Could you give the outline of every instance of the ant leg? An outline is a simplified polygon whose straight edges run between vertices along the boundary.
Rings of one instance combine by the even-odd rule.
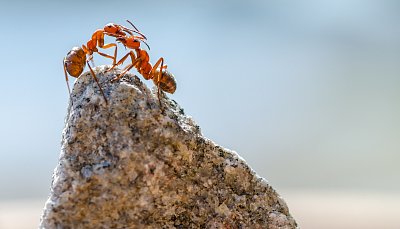
[[[159,102],[161,108],[162,106],[160,96],[160,82],[162,75],[162,71],[164,68],[164,60],[162,56],[156,63],[153,67],[153,68],[150,73],[150,75],[154,75],[156,71],[156,70],[160,64],[161,63],[160,69],[158,73],[157,80],[157,89],[158,87],[157,95]]]
[[[117,53],[117,46],[115,46],[114,54],[112,67],[104,72],[108,72],[114,69],[118,64],[116,63]],[[101,55],[100,52],[99,54]]]
[[[162,106],[160,96],[160,89],[159,85],[157,85],[158,89],[157,91],[157,95],[159,103],[160,108],[163,109]]]
[[[116,82],[114,81],[118,80],[126,74],[126,72],[127,72],[131,69],[140,61],[141,61],[141,58],[135,58],[134,54],[131,50],[130,53],[129,53],[131,57],[132,63],[124,68],[124,69],[118,76],[113,79],[112,78],[112,82]]]
[[[103,96],[106,103],[107,105],[108,103],[108,102],[103,91],[97,78],[92,68],[89,63],[89,61],[87,61],[87,64],[90,70],[92,75],[96,82]]]
[[[115,47],[114,54],[114,56],[113,57],[109,55],[99,52],[98,53],[103,56],[109,58],[113,59],[113,65],[115,65],[117,56],[117,45],[114,43],[111,43],[107,44],[102,44],[104,45],[98,47],[105,49],[107,49],[113,47]]]
[[[117,46],[115,46],[114,54],[113,67],[116,63],[117,53]]]
[[[158,97],[159,103],[161,110],[163,110],[160,97],[160,82],[162,75],[163,65],[164,63],[163,58],[159,58],[161,59],[161,65],[158,78],[158,85],[157,83],[158,91],[158,95],[157,93]]]
[[[97,46],[96,45],[100,47],[104,46],[104,30],[100,29],[98,29],[92,34],[91,41],[94,42],[93,47]]]
[[[131,59],[134,58],[132,59],[136,59],[135,55],[131,50],[130,53],[126,54],[122,59],[117,62],[119,63],[114,64],[112,68],[108,69],[107,72],[112,70],[117,66],[123,64],[123,63],[127,58],[127,56],[128,58],[130,54],[131,55]]]
[[[73,102],[72,98],[71,91],[69,83],[68,76],[66,68],[66,61],[64,57],[63,62],[63,64],[65,76],[67,86],[71,102],[71,103],[73,107]]]
[[[87,62],[90,62],[88,61],[92,62],[93,66],[94,65],[93,56],[93,54],[89,54],[91,55],[88,55]]]
[[[111,80],[111,82],[114,82],[118,80],[123,77],[126,73],[127,72],[134,67],[134,64],[131,64],[126,67],[125,68],[122,73],[121,73],[116,77]]]
[[[113,62],[115,62],[115,58],[114,57],[107,54],[101,52],[97,52],[98,54],[107,58],[113,59]]]
[[[150,75],[154,75],[157,69],[161,62],[163,67],[163,63],[164,61],[162,56],[160,59],[159,57],[159,59],[154,65],[150,73]]]
[[[98,46],[101,48],[106,49],[113,47],[116,47],[118,45],[115,43],[110,43],[106,44],[102,44],[102,46]]]

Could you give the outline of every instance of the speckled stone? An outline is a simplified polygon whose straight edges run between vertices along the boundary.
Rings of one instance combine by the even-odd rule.
[[[75,83],[72,95],[73,104],[69,106],[62,138],[62,147],[59,162],[54,172],[50,195],[44,209],[39,228],[255,228],[286,229],[297,228],[295,220],[291,217],[284,201],[264,179],[256,175],[239,155],[216,144],[202,135],[199,128],[191,117],[185,115],[183,109],[174,101],[161,94],[163,111],[160,109],[156,92],[149,90],[138,77],[131,74],[125,76],[118,82],[109,82],[119,71],[104,73],[108,66],[100,66],[95,70],[108,100],[106,104],[96,84],[88,72],[84,73]]]

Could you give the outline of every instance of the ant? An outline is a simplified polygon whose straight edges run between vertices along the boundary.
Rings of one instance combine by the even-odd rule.
[[[112,23],[108,23],[103,29],[97,29],[92,35],[91,39],[87,42],[86,46],[82,45],[83,50],[86,52],[89,57],[88,59],[90,62],[93,58],[93,53],[96,52],[101,55],[107,58],[113,59],[113,64],[115,64],[117,55],[117,45],[114,43],[104,44],[104,35],[106,35],[114,37],[127,36],[126,32],[127,33],[136,39],[141,41],[145,43],[149,47],[145,41],[147,40],[146,36],[139,31],[134,25],[133,23],[128,20],[126,22],[130,23],[135,30],[130,29],[124,26]],[[109,55],[98,51],[97,46],[100,48],[107,49],[115,46],[114,57]],[[134,36],[133,33],[139,34],[141,36]]]
[[[160,90],[173,94],[176,89],[176,83],[175,78],[172,73],[166,70],[167,66],[168,65],[164,65],[164,61],[163,56],[158,60],[154,66],[151,65],[149,55],[146,50],[140,49],[140,42],[133,36],[118,36],[116,41],[121,43],[127,48],[132,49],[136,51],[136,55],[132,50],[117,62],[119,63],[113,65],[108,71],[112,70],[115,66],[122,64],[130,55],[132,63],[125,67],[122,72],[116,77],[111,81],[113,82],[120,79],[127,72],[134,67],[135,67],[140,74],[147,80],[152,79],[154,84],[158,87],[158,91],[157,96],[161,107]],[[160,67],[158,71],[159,65]]]
[[[93,77],[98,85],[107,105],[107,100],[104,93],[94,72],[92,68],[89,63],[89,61],[93,61],[93,53],[96,52],[101,55],[108,58],[113,59],[113,65],[115,65],[117,54],[117,45],[114,43],[104,44],[104,35],[112,36],[114,37],[127,36],[127,33],[136,39],[140,40],[146,44],[149,47],[145,41],[143,41],[147,39],[145,35],[140,32],[128,19],[127,21],[131,24],[135,30],[130,29],[124,26],[111,23],[107,24],[103,29],[99,29],[95,31],[92,35],[91,39],[87,42],[86,46],[82,44],[82,48],[78,47],[72,48],[67,54],[63,61],[64,71],[69,94],[71,97],[71,92],[68,80],[68,76],[67,72],[72,76],[78,78],[84,69],[86,63],[87,64]],[[104,49],[115,47],[114,56],[103,53],[98,50],[97,46]],[[141,36],[134,36],[133,33],[139,34]],[[87,54],[88,58],[85,58]]]
[[[63,64],[66,81],[70,97],[71,97],[71,90],[70,89],[67,71],[69,75],[78,78],[84,69],[85,68],[85,64],[87,64],[93,77],[95,80],[107,104],[107,100],[104,93],[94,72],[92,68],[89,63],[89,60],[86,59],[86,55],[87,53],[82,48],[78,47],[73,47],[67,54],[63,61]],[[72,98],[71,98],[71,102],[72,102]]]

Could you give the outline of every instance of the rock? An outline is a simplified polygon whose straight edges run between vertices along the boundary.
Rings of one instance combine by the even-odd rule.
[[[296,222],[291,216],[285,203],[272,187],[262,178],[258,176],[235,152],[221,147],[203,136],[192,118],[185,115],[183,110],[178,104],[161,93],[162,109],[160,109],[156,90],[152,91],[145,86],[138,77],[128,73],[119,82],[111,83],[110,79],[114,78],[119,71],[104,73],[108,66],[100,66],[95,70],[108,100],[107,105],[90,73],[86,72],[77,79],[72,94],[73,104],[69,106],[62,138],[62,147],[58,165],[54,172],[50,196],[46,203],[39,228],[274,228],[297,228]]]

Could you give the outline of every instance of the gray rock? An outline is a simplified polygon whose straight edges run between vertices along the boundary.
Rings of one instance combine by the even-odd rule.
[[[95,70],[108,100],[107,106],[96,84],[88,72],[77,79],[72,95],[73,104],[69,106],[62,138],[62,147],[58,165],[54,172],[50,196],[46,203],[39,228],[272,228],[297,228],[296,222],[290,215],[286,204],[266,180],[256,175],[240,156],[234,152],[221,147],[203,136],[192,118],[185,115],[183,110],[175,101],[168,99],[162,92],[161,97],[163,109],[160,109],[156,91],[152,92],[135,75],[127,74],[118,82],[113,83],[109,82],[119,71],[104,73],[108,66],[100,66]]]

